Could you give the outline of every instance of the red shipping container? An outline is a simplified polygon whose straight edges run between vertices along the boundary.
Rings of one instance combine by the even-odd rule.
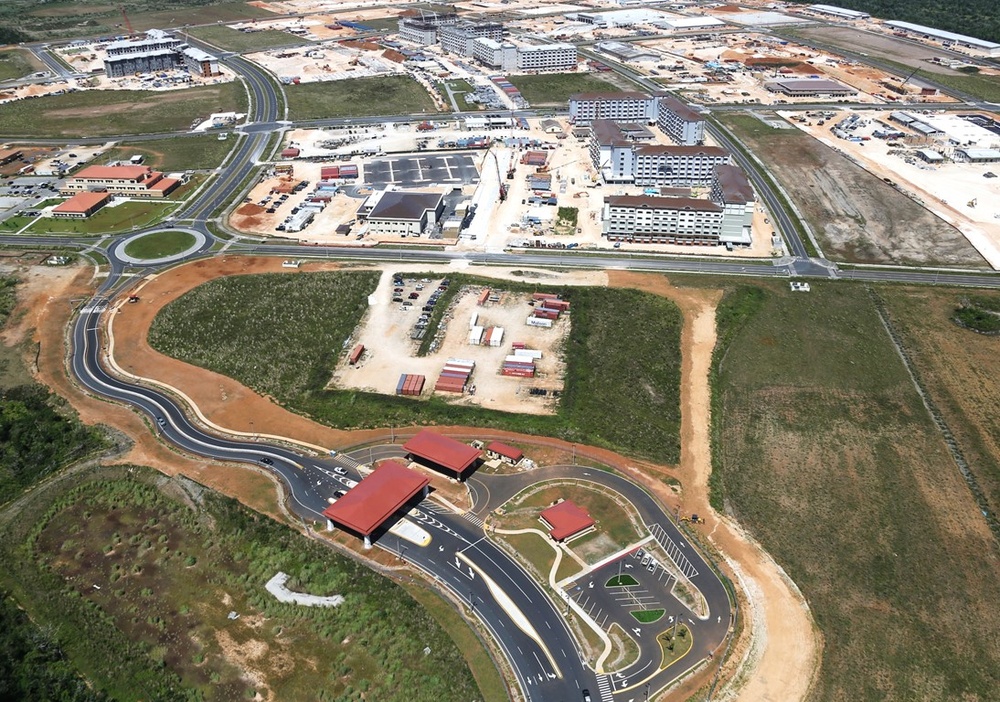
[[[321,168],[321,180],[335,179],[340,177],[340,170],[339,166],[325,166]]]
[[[558,295],[554,294],[544,293],[533,293],[532,298],[534,300],[541,300],[558,299]]]
[[[512,344],[512,348],[516,350],[519,349],[525,349],[527,348],[525,343],[523,342],[513,342]]]
[[[480,295],[478,299],[477,304],[481,306],[481,305],[485,304],[489,297],[490,293],[490,289],[485,289]]]
[[[364,344],[357,344],[352,351],[349,358],[349,364],[354,365],[358,362],[365,349]]]

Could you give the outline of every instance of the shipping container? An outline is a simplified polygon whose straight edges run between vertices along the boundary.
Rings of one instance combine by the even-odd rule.
[[[552,320],[529,316],[526,320],[526,325],[530,326],[546,328],[550,328],[554,325]]]
[[[511,347],[515,350],[522,349],[526,349],[526,344],[523,342],[513,342]]]
[[[534,350],[522,348],[514,350],[514,357],[517,358],[541,359],[543,355],[543,352],[539,350]]]
[[[535,374],[534,370],[524,370],[503,368],[500,375],[511,377],[516,377],[533,378]]]
[[[447,364],[451,365],[466,366],[471,369],[475,367],[476,363],[474,360],[452,357],[447,360]]]
[[[362,355],[365,350],[364,345],[359,343],[354,348],[351,353],[349,357],[349,365],[355,365],[358,361]]]
[[[320,176],[322,180],[335,179],[340,177],[340,166],[325,166],[321,167]]]
[[[484,328],[480,326],[474,326],[469,330],[468,343],[470,345],[481,345],[484,332]]]
[[[532,299],[537,301],[538,300],[555,300],[559,299],[559,296],[555,294],[545,293],[539,293],[537,292],[532,294]]]
[[[570,307],[570,301],[547,299],[542,302],[541,307],[563,311],[567,311]]]
[[[557,320],[559,317],[559,312],[555,310],[540,309],[536,309],[534,313],[535,316],[540,318],[552,320]]]
[[[485,304],[490,295],[490,291],[488,288],[483,290],[483,292],[479,295],[478,299],[477,304],[481,306]]]
[[[412,389],[412,395],[417,396],[421,395],[423,391],[425,383],[425,376],[421,375],[417,375]]]
[[[403,394],[405,384],[408,378],[407,374],[402,374],[399,379],[397,385],[395,394],[399,395]]]
[[[477,312],[473,312],[470,318],[470,322],[469,326],[470,330],[477,326],[478,318],[479,316]]]

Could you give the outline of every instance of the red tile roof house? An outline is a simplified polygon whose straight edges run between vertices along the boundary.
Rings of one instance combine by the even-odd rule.
[[[84,219],[99,210],[111,200],[111,194],[107,192],[93,192],[86,191],[78,193],[52,209],[51,213],[53,217],[62,218],[71,218]]]
[[[488,457],[492,459],[498,459],[511,465],[517,465],[524,457],[523,452],[518,449],[497,441],[492,441],[485,447],[485,451]]]
[[[366,549],[371,547],[373,534],[419,494],[422,500],[428,493],[429,478],[411,470],[400,461],[390,460],[382,463],[371,473],[339,499],[323,511],[323,516],[327,518],[327,528],[332,531],[336,524],[363,537]]]
[[[178,180],[164,177],[163,173],[155,171],[146,166],[132,165],[119,165],[117,166],[91,166],[83,169],[68,179],[61,190],[61,194],[68,195],[83,191],[104,189],[113,194],[149,198],[163,198],[180,184]]]
[[[552,539],[560,542],[569,540],[593,531],[596,522],[586,511],[570,500],[563,500],[557,504],[542,511],[539,518],[550,530],[549,534]]]

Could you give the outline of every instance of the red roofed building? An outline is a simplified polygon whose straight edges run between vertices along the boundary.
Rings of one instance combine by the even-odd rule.
[[[428,478],[407,468],[402,462],[391,460],[383,463],[341,498],[322,511],[328,522],[328,529],[332,530],[334,525],[338,525],[364,537],[366,547],[371,547],[371,535],[406,504],[419,494],[422,500],[427,494]]]
[[[180,181],[164,177],[163,173],[155,171],[146,166],[136,165],[120,165],[116,166],[91,166],[83,169],[67,180],[61,190],[61,194],[68,195],[83,191],[104,189],[113,194],[119,194],[137,197],[162,198],[179,185]]]
[[[515,465],[523,459],[524,455],[522,451],[501,442],[494,441],[485,446],[486,455],[493,459],[499,459],[504,462]]]
[[[596,521],[583,509],[570,500],[565,500],[542,511],[540,515],[541,520],[550,528],[550,537],[556,541],[563,541],[592,530]]]
[[[475,467],[481,456],[480,451],[468,445],[445,436],[427,430],[423,430],[404,444],[403,448],[413,460],[462,480],[467,472]]]
[[[111,198],[111,194],[107,192],[92,192],[84,191],[76,194],[54,208],[51,212],[53,217],[64,218],[75,218],[82,219],[88,217],[109,202]]]

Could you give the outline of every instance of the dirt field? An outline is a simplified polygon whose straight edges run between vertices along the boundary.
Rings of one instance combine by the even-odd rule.
[[[887,141],[874,138],[866,142],[850,142],[831,135],[832,124],[848,116],[849,112],[841,112],[821,127],[817,123],[797,124],[798,128],[816,138],[822,143],[874,174],[877,179],[887,179],[897,184],[896,192],[905,194],[962,234],[987,263],[1000,269],[1000,210],[997,206],[998,187],[995,180],[984,176],[995,169],[996,164],[947,162],[930,166],[913,156],[917,148],[928,147],[949,155],[952,147],[943,140],[927,144],[918,139],[911,146],[904,138],[902,147],[890,147]],[[867,135],[875,128],[872,122],[854,134]],[[888,112],[870,115],[889,125]]]
[[[852,27],[817,26],[806,28],[796,28],[795,33],[807,38],[839,47],[852,52],[877,55],[911,66],[919,66],[927,71],[949,75],[962,75],[961,73],[939,64],[930,62],[925,59],[936,57],[946,61],[955,60],[953,55],[929,46],[923,46],[913,41],[902,40],[887,35],[861,31]]]
[[[727,125],[735,127],[737,135],[755,152],[766,156],[770,169],[817,236],[826,257],[850,262],[873,263],[898,263],[984,267],[986,263],[961,232],[900,192],[831,148],[795,129],[775,129],[752,117],[724,117]]]
[[[557,402],[549,398],[529,395],[528,388],[562,390],[565,365],[559,351],[570,329],[570,317],[564,314],[552,329],[525,326],[525,319],[531,309],[527,304],[529,295],[505,293],[499,287],[500,302],[477,306],[477,299],[483,288],[468,288],[461,291],[446,312],[442,325],[446,330],[443,343],[436,351],[424,357],[414,355],[419,343],[409,337],[428,295],[436,289],[441,279],[430,279],[412,307],[406,308],[390,301],[393,295],[392,272],[385,270],[372,303],[354,338],[367,348],[364,360],[355,366],[348,366],[345,358],[334,373],[332,384],[338,387],[362,389],[384,394],[394,394],[400,373],[422,374],[426,377],[425,396],[432,393],[434,383],[448,358],[474,359],[476,368],[470,382],[475,388],[475,394],[438,393],[443,397],[460,404],[475,405],[495,410],[532,414],[555,414]],[[511,345],[515,341],[524,342],[528,348],[543,351],[543,356],[536,364],[539,374],[533,379],[501,376],[498,372],[505,356],[513,353]],[[504,327],[505,333],[501,347],[473,346],[468,345],[469,321],[473,313],[478,314],[478,325]],[[404,278],[404,299],[415,290],[416,279]]]

